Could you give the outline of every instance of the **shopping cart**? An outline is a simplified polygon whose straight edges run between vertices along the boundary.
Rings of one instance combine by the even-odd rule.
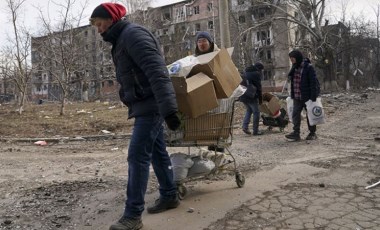
[[[217,108],[209,111],[205,114],[195,118],[190,118],[186,116],[181,118],[181,127],[175,131],[170,130],[165,126],[165,139],[168,147],[188,147],[188,155],[202,158],[206,157],[214,162],[215,166],[212,170],[202,175],[198,175],[188,176],[180,181],[176,181],[177,185],[179,199],[183,199],[187,193],[187,189],[184,184],[188,181],[213,176],[225,171],[234,172],[236,184],[239,188],[243,187],[245,183],[245,178],[237,168],[237,164],[235,159],[228,147],[231,146],[233,138],[233,127],[234,109],[236,98],[220,99],[219,104]],[[196,155],[191,154],[192,147],[197,147],[194,149],[200,149],[205,146],[212,147],[211,155],[206,156],[199,150]],[[220,149],[224,149],[224,152],[216,152]],[[229,167],[229,165],[233,165],[233,167]]]
[[[274,127],[278,127],[282,133],[289,122],[287,113],[285,109],[283,108],[280,109],[280,113],[278,116],[274,117],[267,114],[262,114],[261,116],[263,125],[268,126],[268,130],[272,130],[273,128]]]
[[[274,100],[279,107],[279,110],[275,113],[269,114],[267,109],[263,111],[261,111],[261,114],[262,122],[264,126],[268,126],[268,130],[272,130],[274,126],[279,128],[282,133],[290,121],[289,120],[288,114],[285,108],[286,108],[286,104],[285,99],[287,98],[283,95],[277,94],[268,93],[268,92],[263,94],[263,100],[268,102],[272,100],[273,97],[278,100]]]

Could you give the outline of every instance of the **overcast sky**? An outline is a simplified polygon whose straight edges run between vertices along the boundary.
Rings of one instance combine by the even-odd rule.
[[[37,8],[41,7],[44,14],[48,11],[48,4],[49,0],[26,0],[20,12],[22,12],[21,16],[18,20],[22,21],[29,28],[31,28],[32,35],[37,35],[40,20],[39,19],[39,12]],[[7,9],[5,0],[0,0],[0,26],[2,30],[0,33],[0,47],[7,42],[7,34],[13,34],[13,33],[10,21],[10,15]],[[106,0],[89,0],[89,4],[85,11],[84,20],[82,24],[88,23],[88,19],[91,14],[93,9],[100,4],[106,2],[111,2]],[[152,7],[155,7],[177,2],[178,2],[183,0],[152,0]],[[55,18],[51,15],[54,15],[56,9],[53,8],[54,4],[50,4],[50,18]],[[77,5],[79,10],[81,5],[84,4],[85,0],[76,0]],[[65,3],[67,0],[52,0],[55,2],[60,2]]]
[[[379,4],[380,4],[380,0],[330,0],[331,4],[327,7],[328,12],[335,14],[337,19],[341,16],[341,6],[340,2],[345,1],[349,1],[348,8],[348,12],[358,14],[362,11],[366,18],[367,17],[374,21],[375,21],[375,14],[372,8]],[[24,21],[26,26],[30,28],[33,35],[37,35],[38,30],[39,26],[38,11],[36,8],[38,6],[42,7],[43,12],[47,12],[48,4],[49,0],[26,0],[22,12],[20,20]],[[0,0],[0,24],[2,30],[0,34],[0,46],[6,43],[7,39],[6,35],[12,33],[11,29],[10,16],[8,12],[7,14],[5,0]],[[88,18],[95,7],[101,3],[108,1],[106,0],[89,0],[89,5],[85,13],[83,24],[88,22]],[[169,4],[181,1],[182,0],[152,0],[152,6],[155,7]],[[86,0],[75,0],[78,4],[78,8]],[[54,8],[50,5],[51,18],[53,18],[54,13]],[[67,2],[64,0],[53,0],[56,2]],[[218,0],[213,0],[216,2]]]

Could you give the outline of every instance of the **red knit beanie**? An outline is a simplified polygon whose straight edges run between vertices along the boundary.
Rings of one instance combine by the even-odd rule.
[[[92,13],[90,18],[111,18],[113,22],[114,23],[119,20],[126,15],[127,11],[125,7],[123,5],[116,3],[102,3],[94,9],[93,13]]]

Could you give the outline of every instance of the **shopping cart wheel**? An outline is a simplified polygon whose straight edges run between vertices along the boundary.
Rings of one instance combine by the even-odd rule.
[[[181,200],[183,200],[187,193],[187,189],[184,185],[180,184],[182,185],[177,185],[178,198]]]
[[[269,130],[267,131],[270,131],[274,128],[271,126],[270,125],[267,129]]]
[[[236,182],[238,187],[241,188],[244,186],[245,182],[245,177],[240,173],[242,172],[236,172],[235,179],[236,177]]]

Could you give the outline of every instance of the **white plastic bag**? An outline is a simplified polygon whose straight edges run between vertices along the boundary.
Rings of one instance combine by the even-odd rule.
[[[233,98],[237,98],[243,95],[247,89],[246,87],[239,84],[239,85],[234,91],[230,97]]]
[[[286,100],[287,106],[287,110],[289,121],[293,123],[292,121],[292,117],[294,105],[293,99],[291,97],[287,97]]]
[[[191,55],[184,58],[178,60],[171,64],[167,66],[169,73],[169,75],[187,76],[190,72],[193,66],[199,63],[199,60],[194,56]]]
[[[193,166],[194,163],[190,156],[186,154],[182,153],[175,153],[170,155],[171,163],[172,161],[173,173],[174,181],[177,182],[182,180],[186,178],[188,174],[189,168]]]
[[[311,126],[315,125],[324,124],[325,122],[325,115],[321,101],[321,99],[319,96],[315,102],[314,102],[310,100],[306,102],[307,115],[308,117],[309,123]]]
[[[194,163],[188,171],[188,177],[192,177],[206,175],[210,173],[215,167],[215,163],[211,160],[206,158],[203,158],[199,156],[195,157],[192,158],[192,159]]]

